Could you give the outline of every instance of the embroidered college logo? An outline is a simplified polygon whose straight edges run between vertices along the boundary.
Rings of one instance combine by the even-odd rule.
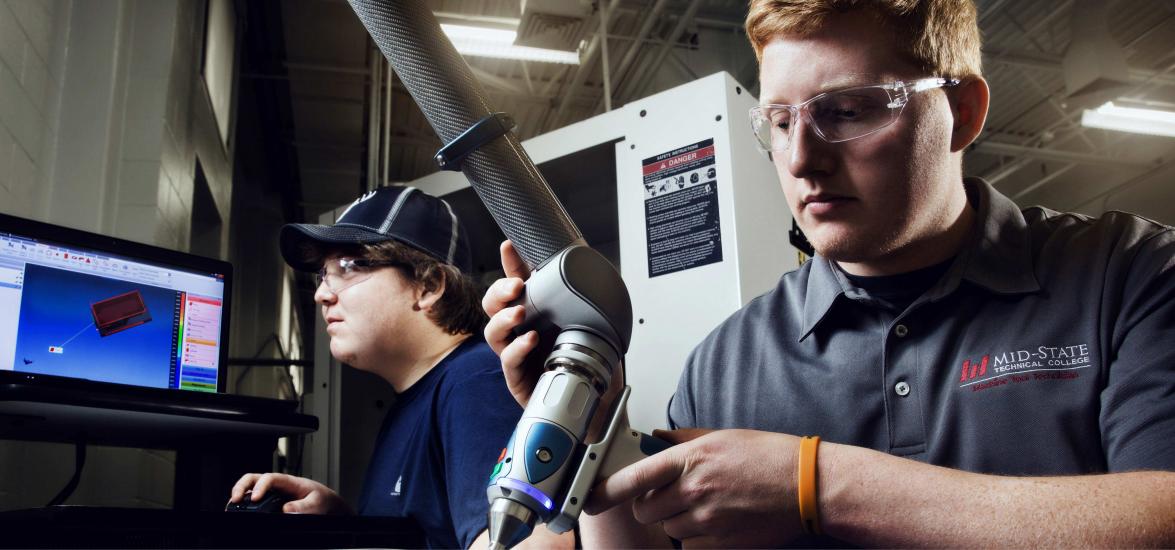
[[[965,382],[986,375],[989,358],[989,355],[984,355],[980,362],[973,364],[969,359],[964,361],[962,365],[962,372],[959,382]]]
[[[972,391],[979,391],[991,388],[1030,381],[1072,379],[1080,377],[1076,370],[1091,367],[1092,356],[1087,343],[1062,346],[1039,346],[1034,349],[1021,349],[992,354],[984,354],[977,362],[969,358],[963,360],[959,374],[959,389],[968,388]]]

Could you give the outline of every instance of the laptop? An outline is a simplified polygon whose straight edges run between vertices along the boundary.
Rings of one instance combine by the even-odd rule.
[[[316,419],[296,413],[299,402],[225,394],[233,266],[227,262],[26,219],[0,214],[0,420],[11,420],[3,432],[43,437],[51,425],[119,440],[122,434],[139,439],[157,429],[159,438],[253,429],[241,423],[255,425],[260,432],[273,431],[269,426],[297,426],[297,432],[316,428]]]
[[[224,390],[232,273],[231,263],[8,216],[0,216],[0,371],[6,371],[175,390],[213,393]]]

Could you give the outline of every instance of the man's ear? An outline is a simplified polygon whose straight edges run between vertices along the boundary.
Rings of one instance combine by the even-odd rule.
[[[951,104],[953,119],[953,125],[951,143],[951,152],[957,152],[962,150],[973,142],[979,136],[983,129],[988,111],[990,99],[990,90],[984,78],[977,76],[972,76],[963,79],[958,86],[948,92],[948,98]]]
[[[437,269],[436,274],[436,279],[431,282],[422,282],[418,286],[416,292],[416,299],[415,309],[427,311],[431,310],[443,295],[446,287],[447,280],[444,270]]]

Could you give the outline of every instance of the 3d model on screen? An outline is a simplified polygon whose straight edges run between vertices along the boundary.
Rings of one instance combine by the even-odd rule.
[[[153,319],[139,290],[133,290],[125,293],[91,303],[90,308],[93,323],[84,328],[59,345],[50,345],[46,351],[53,354],[61,355],[65,353],[65,346],[91,327],[96,327],[99,334],[103,338],[149,322]],[[23,362],[27,365],[35,361],[25,358]]]
[[[151,321],[151,316],[139,291],[134,290],[129,292],[108,298],[91,304],[91,311],[94,323],[103,338]]]

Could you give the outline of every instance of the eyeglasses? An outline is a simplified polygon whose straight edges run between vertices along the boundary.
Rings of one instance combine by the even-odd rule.
[[[325,284],[332,293],[337,295],[344,290],[367,280],[372,276],[376,267],[383,267],[399,265],[393,262],[338,257],[326,260],[323,265],[316,274],[316,282],[318,286]]]
[[[752,127],[761,148],[768,152],[784,152],[790,146],[792,128],[802,115],[820,138],[829,143],[837,143],[868,136],[894,123],[900,115],[912,94],[938,88],[954,86],[960,83],[958,79],[926,78],[911,82],[897,81],[892,83],[857,87],[823,93],[796,105],[768,104],[752,108],[749,113]]]

